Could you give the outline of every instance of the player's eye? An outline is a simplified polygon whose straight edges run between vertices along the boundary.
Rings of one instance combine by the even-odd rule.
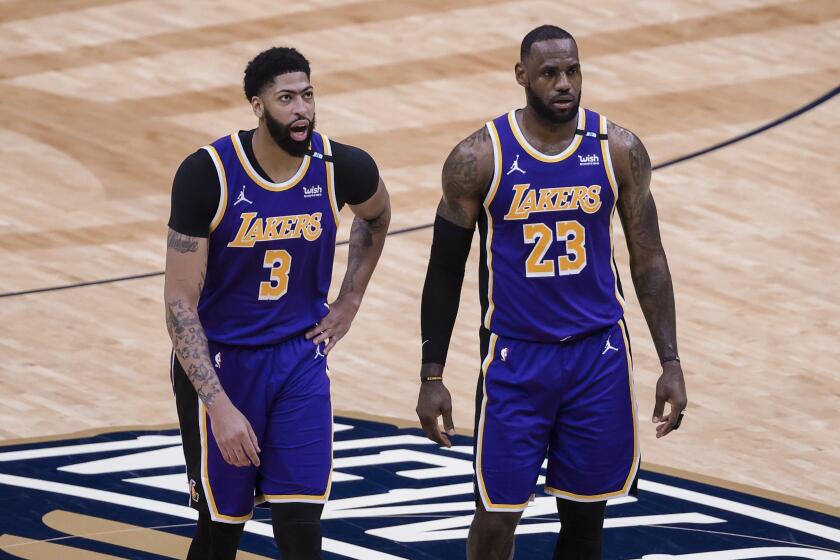
[[[286,94],[279,96],[279,100],[284,103],[287,103],[291,101],[291,95]]]
[[[303,94],[304,99],[311,99],[314,97],[314,93],[311,89]]]
[[[547,68],[542,71],[542,75],[546,77],[550,77],[554,75],[554,69],[551,68]]]

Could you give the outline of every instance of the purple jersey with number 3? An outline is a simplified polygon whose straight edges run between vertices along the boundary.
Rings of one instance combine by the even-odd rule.
[[[594,112],[580,108],[577,131],[570,145],[561,153],[551,156],[542,153],[528,143],[516,120],[516,110],[487,123],[494,150],[495,171],[480,219],[482,238],[482,291],[483,327],[502,336],[538,342],[555,342],[614,325],[623,315],[623,299],[613,256],[612,224],[617,198],[617,184],[610,160],[606,118]]]
[[[278,343],[304,331],[318,322],[327,314],[327,297],[332,274],[338,213],[334,189],[334,175],[329,138],[315,131],[312,137],[310,155],[306,155],[296,173],[284,183],[272,183],[260,176],[249,161],[237,134],[221,138],[204,148],[211,156],[218,172],[222,196],[218,211],[211,224],[206,279],[198,304],[199,317],[209,340],[230,345],[258,346]]]

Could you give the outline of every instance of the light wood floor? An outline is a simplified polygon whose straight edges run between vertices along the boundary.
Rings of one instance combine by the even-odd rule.
[[[316,0],[297,2],[202,3],[170,0],[4,0],[0,10],[0,293],[162,271],[171,177],[182,158],[203,143],[255,123],[239,87],[244,64],[267,45],[286,44],[300,48],[312,62],[320,128],[338,140],[362,146],[373,154],[392,193],[395,229],[431,223],[438,199],[440,165],[452,145],[487,120],[524,102],[512,72],[522,35],[540,22],[557,23],[578,36],[584,71],[584,103],[642,136],[656,164],[753,129],[818,97],[840,83],[840,2],[829,0],[502,1]],[[689,382],[690,413],[681,432],[657,442],[649,420],[658,364],[633,294],[627,318],[633,335],[645,461],[834,505],[840,502],[840,346],[840,255],[837,135],[840,131],[840,103],[835,99],[802,116],[741,143],[655,173],[653,183],[677,294],[680,347]],[[0,299],[0,439],[9,440],[119,425],[157,425],[176,421],[167,372],[169,347],[163,320],[161,276]],[[346,413],[385,415],[413,423],[419,356],[419,301],[431,232],[426,229],[391,237],[353,331],[331,357],[336,409]],[[476,250],[472,256],[446,377],[454,396],[456,427],[469,433],[478,360]],[[338,250],[335,284],[339,283],[347,253]],[[618,255],[626,287],[630,285],[626,253]]]

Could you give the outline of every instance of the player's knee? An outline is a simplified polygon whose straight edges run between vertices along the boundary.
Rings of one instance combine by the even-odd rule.
[[[605,501],[593,502],[578,502],[557,498],[557,506],[562,529],[582,538],[593,539],[599,539],[602,532],[606,503]]]
[[[488,541],[507,542],[513,535],[517,526],[521,514],[517,512],[489,512],[480,507],[476,511],[472,527],[475,537],[483,541]]]
[[[293,502],[271,504],[273,533],[283,560],[317,560],[321,558],[321,540],[320,519],[323,508],[323,504],[312,504]]]

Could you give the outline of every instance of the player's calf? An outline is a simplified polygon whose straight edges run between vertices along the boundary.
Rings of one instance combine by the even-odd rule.
[[[512,557],[514,542],[514,533],[522,512],[487,512],[480,502],[477,507],[473,521],[470,528],[467,546],[467,560],[508,560]]]

